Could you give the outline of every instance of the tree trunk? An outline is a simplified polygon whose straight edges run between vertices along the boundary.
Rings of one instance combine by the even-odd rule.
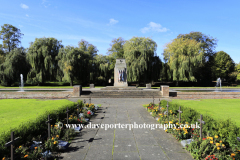
[[[180,86],[179,85],[177,80],[176,83],[176,87]]]

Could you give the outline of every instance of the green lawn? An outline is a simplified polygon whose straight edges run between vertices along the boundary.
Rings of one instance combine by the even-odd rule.
[[[194,109],[200,113],[209,115],[215,119],[230,119],[235,122],[237,126],[240,126],[240,99],[201,99],[199,100],[172,100],[173,103],[176,103],[186,107],[189,107]]]
[[[0,135],[3,131],[7,131],[11,128],[14,128],[19,126],[20,124],[28,121],[35,120],[37,116],[42,114],[47,110],[54,110],[64,105],[74,103],[68,100],[47,100],[27,99],[4,99],[0,100],[0,120],[1,124],[0,131]]]

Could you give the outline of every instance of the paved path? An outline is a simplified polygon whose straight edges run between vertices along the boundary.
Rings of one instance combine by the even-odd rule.
[[[129,128],[115,128],[106,130],[100,127],[100,128],[83,129],[78,137],[74,140],[72,142],[68,150],[61,154],[62,159],[67,160],[111,160],[111,159],[116,160],[128,159],[133,160],[192,160],[191,155],[184,150],[180,144],[172,135],[165,133],[163,129],[157,129],[153,130],[147,129],[133,129],[129,130]],[[96,99],[92,99],[92,103],[97,104],[102,104],[102,109],[98,111],[96,117],[91,119],[91,124],[134,124],[134,122],[137,124],[158,124],[156,120],[150,115],[142,105],[150,103],[153,100],[149,98],[144,99],[134,98],[100,98]],[[77,101],[77,99],[69,99],[73,101]],[[87,103],[88,99],[86,99]]]

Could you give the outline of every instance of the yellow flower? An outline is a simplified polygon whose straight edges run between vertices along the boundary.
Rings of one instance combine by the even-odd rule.
[[[220,150],[220,147],[217,147],[217,150]]]
[[[216,143],[216,146],[219,147],[220,145],[220,143]]]
[[[33,147],[36,149],[37,149],[37,147]]]
[[[207,137],[207,139],[213,140],[213,137]]]
[[[25,155],[24,158],[28,157],[28,155]]]
[[[188,122],[185,123],[188,124]]]
[[[211,144],[213,144],[213,141],[210,141]]]
[[[52,137],[52,140],[54,140],[54,137]]]
[[[236,154],[235,153],[231,153],[231,157],[234,157]]]
[[[57,144],[57,141],[54,141],[54,144]]]
[[[57,138],[59,138],[59,135],[56,135]]]
[[[168,122],[171,124],[174,122],[170,121]]]
[[[3,157],[2,160],[5,160],[5,157]]]
[[[56,127],[57,127],[57,125],[53,125]]]
[[[164,131],[167,132],[167,129]]]
[[[221,143],[222,143],[221,139],[220,142]]]
[[[224,143],[223,145],[222,143],[222,147],[225,147]]]
[[[216,140],[218,137],[216,134],[215,136]]]
[[[20,149],[22,146],[19,146]]]
[[[158,114],[161,116],[163,114]]]

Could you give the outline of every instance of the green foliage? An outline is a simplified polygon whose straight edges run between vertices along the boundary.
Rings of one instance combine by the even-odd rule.
[[[77,48],[70,46],[66,46],[65,48],[61,48],[59,52],[57,57],[56,58],[58,61],[58,65],[64,74],[64,78],[63,76],[62,80],[65,81],[69,82],[72,87],[74,78],[80,78],[79,73],[82,69],[80,64],[85,60],[83,60],[83,56],[81,56],[85,53],[78,48]]]
[[[236,66],[237,76],[237,80],[240,81],[240,61]]]
[[[33,84],[38,84],[38,85],[47,81],[51,81],[56,80],[57,74],[59,69],[57,60],[55,59],[58,54],[59,50],[63,47],[61,44],[61,42],[54,38],[36,38],[34,42],[32,42],[28,50],[27,54],[27,58],[32,68],[28,74],[27,77],[27,82]]]
[[[201,43],[198,43],[197,41],[190,39],[179,38],[173,40],[172,43],[167,44],[166,49],[164,49],[164,59],[167,60],[171,71],[173,74],[173,81],[197,81],[197,80],[194,75],[196,71],[196,70],[202,62],[203,57],[204,53],[201,47]]]
[[[20,74],[23,74],[23,77],[27,77],[26,76],[30,68],[30,66],[26,58],[26,54],[23,48],[16,48],[12,50],[6,55],[6,57],[5,62],[0,65],[0,75],[1,85],[8,86],[12,85],[16,81],[20,83]]]
[[[203,126],[203,135],[204,139],[199,139],[199,129],[195,129],[193,133],[192,133],[194,141],[189,145],[185,148],[190,152],[195,159],[200,159],[212,157],[209,155],[215,155],[219,159],[227,159],[232,153],[236,153],[235,159],[240,156],[239,152],[240,144],[237,139],[240,135],[240,128],[232,121],[228,119],[226,120],[217,120],[209,115],[203,114],[203,120],[205,123]],[[191,122],[191,124],[195,124],[199,120],[196,120],[200,118],[200,113],[193,109],[185,107],[181,105],[181,109],[183,112],[181,115],[182,120],[182,124]],[[170,120],[175,117],[170,115],[177,111],[179,104],[175,102],[173,103],[169,103],[169,110],[172,111],[169,115]],[[168,129],[167,132],[172,134],[178,139],[184,139],[190,137],[185,137],[181,134],[176,134],[176,130],[179,132],[179,129]],[[161,105],[164,112],[167,101],[163,100],[165,101],[161,101]],[[160,114],[160,118],[163,119],[158,122],[164,122],[164,117],[166,121],[165,115]],[[173,124],[176,120],[172,120]],[[187,133],[189,133],[189,129],[188,131]]]
[[[5,54],[2,48],[2,45],[0,43],[0,66],[5,60]]]
[[[23,34],[20,33],[20,29],[16,28],[16,27],[9,24],[3,24],[5,25],[1,26],[2,30],[0,32],[0,39],[4,40],[3,41],[3,50],[4,48],[5,52],[9,52],[15,48],[17,48],[17,47],[21,41],[20,40],[20,39]]]
[[[76,107],[76,104],[74,103],[70,103],[72,104],[65,105],[57,108],[57,110],[51,110],[39,115],[34,121],[29,121],[26,123],[22,124],[14,129],[8,130],[0,135],[0,150],[2,151],[0,157],[7,154],[8,152],[7,148],[5,147],[4,146],[5,143],[9,141],[11,136],[10,136],[12,131],[14,131],[15,138],[16,137],[20,137],[19,141],[16,142],[15,146],[18,146],[27,142],[25,141],[30,141],[35,137],[39,136],[39,132],[41,135],[41,137],[47,135],[47,124],[45,123],[47,120],[48,114],[50,114],[50,116],[53,120],[52,122],[53,124],[56,123],[56,120],[58,116],[60,119],[64,119],[66,116],[66,107],[67,109],[67,106],[70,111],[70,113],[75,111]],[[47,147],[52,144],[49,140],[48,146]]]
[[[109,49],[108,50],[109,54],[114,57],[115,61],[117,58],[123,58],[124,56],[124,51],[123,47],[126,41],[121,37],[120,37],[116,39],[113,39],[111,45],[110,43],[111,48]]]
[[[84,73],[82,74],[87,76],[82,76],[82,78],[84,78],[85,83],[86,82],[90,82],[95,81],[98,73],[98,66],[96,65],[95,58],[98,52],[97,47],[82,39],[80,42],[78,42],[79,49],[84,52],[86,56],[84,58],[83,56],[84,63],[82,63],[82,67],[81,67]],[[85,65],[85,69],[84,67]]]
[[[229,74],[234,71],[235,64],[234,63],[230,56],[230,54],[229,56],[226,52],[222,51],[217,52],[214,56],[214,64],[212,70],[212,71],[215,75],[214,77],[215,81],[219,76],[221,79],[225,79],[228,80],[229,78]]]
[[[177,38],[191,39],[196,41],[200,43],[200,46],[204,52],[204,56],[202,58],[202,64],[197,67],[194,76],[197,80],[199,84],[203,85],[207,85],[211,84],[212,78],[212,70],[211,70],[213,63],[213,57],[217,43],[217,39],[211,37],[204,34],[200,32],[191,32],[187,34],[179,34]]]
[[[127,74],[128,82],[147,82],[151,81],[152,75],[153,74],[152,69],[152,62],[154,62],[154,56],[156,53],[157,44],[152,39],[143,37],[133,37],[133,38],[127,41],[126,42],[123,47],[124,49],[124,58],[126,59],[127,67]],[[157,64],[159,68],[160,66],[162,64]],[[156,62],[158,61],[160,63],[157,59]]]

